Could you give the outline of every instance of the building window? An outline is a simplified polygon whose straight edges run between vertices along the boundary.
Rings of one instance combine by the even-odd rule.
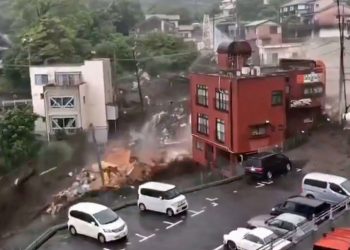
[[[198,132],[202,134],[209,135],[209,121],[208,116],[203,114],[199,114],[198,117]]]
[[[51,120],[51,126],[53,130],[75,130],[77,127],[76,118],[74,117],[53,117]]]
[[[281,91],[273,91],[272,94],[272,106],[279,106],[283,105],[283,92]]]
[[[278,32],[278,27],[276,26],[270,26],[270,34],[277,34]]]
[[[288,7],[284,7],[283,10],[284,12],[288,12]]]
[[[44,85],[48,84],[48,75],[46,74],[36,74],[35,77],[35,85]]]
[[[277,64],[278,62],[278,53],[272,53],[272,62],[273,64]]]
[[[74,108],[75,103],[74,101],[74,97],[50,97],[50,107],[53,108]]]
[[[196,144],[196,149],[200,151],[204,151],[205,147],[205,146],[204,142],[197,140],[196,139],[196,143],[195,146]]]
[[[313,96],[322,95],[323,93],[323,87],[321,86],[315,86],[311,87],[305,87],[304,90],[304,95],[307,96]]]
[[[208,87],[204,85],[199,85],[201,84],[197,85],[197,104],[208,107]]]
[[[217,89],[216,92],[216,99],[215,97],[216,108],[217,110],[228,111],[229,111],[229,91],[227,90],[221,90]]]
[[[251,133],[252,137],[263,137],[268,135],[268,128],[266,124],[262,125],[254,126],[251,128]]]
[[[56,73],[55,76],[56,80],[56,84],[62,86],[68,86],[77,85],[81,83],[81,73],[79,72],[73,72],[71,73]]]
[[[216,122],[216,139],[221,142],[225,142],[225,125],[223,120],[217,119]]]

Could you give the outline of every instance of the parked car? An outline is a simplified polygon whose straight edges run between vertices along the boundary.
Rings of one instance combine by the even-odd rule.
[[[287,238],[288,240],[292,240],[293,242],[297,242],[306,236],[312,229],[311,227],[307,226],[308,220],[304,217],[299,215],[288,213],[284,213],[276,217],[269,215],[261,215],[251,218],[247,223],[250,228],[263,227],[267,228],[274,232],[277,235],[281,237],[287,235],[290,231],[295,233],[290,235],[292,236]]]
[[[304,197],[300,197],[296,197],[290,198],[286,201],[282,203],[275,206],[271,211],[271,215],[279,215],[283,213],[290,213],[297,214],[303,216],[309,220],[312,220],[314,216],[319,219],[317,223],[318,225],[329,218],[329,214],[327,212],[331,209],[331,205],[323,201],[321,201]],[[318,217],[321,216],[321,218]]]
[[[350,248],[350,228],[338,228],[329,233],[324,235],[323,238],[322,238],[315,243],[314,242],[313,250],[349,250]]]
[[[148,182],[139,186],[138,193],[138,205],[140,210],[144,211],[148,210],[158,212],[165,213],[169,216],[175,215],[185,211],[188,209],[188,203],[186,197],[178,192],[178,191],[174,185],[157,182]]]
[[[278,239],[278,236],[268,229],[266,228],[258,227],[254,229],[238,228],[223,236],[223,242],[226,249],[233,250],[243,249],[246,250],[256,250],[268,245],[272,245],[271,250],[281,250],[286,249],[291,246],[292,243],[290,241],[283,239]]]
[[[319,173],[309,173],[303,178],[302,185],[302,195],[307,197],[325,201],[332,204],[337,204],[349,198],[350,196],[350,181],[346,178],[334,175]]]
[[[74,205],[69,209],[68,216],[68,228],[71,234],[75,235],[79,234],[87,236],[98,239],[100,243],[103,243],[116,240],[122,239],[127,237],[128,232],[128,228],[126,224],[114,211],[107,207],[99,204],[86,202],[82,202]]]
[[[259,153],[255,155],[250,157],[242,163],[245,168],[245,173],[251,177],[272,179],[274,176],[289,172],[290,172],[292,168],[292,164],[289,158],[283,154],[277,153],[270,153],[266,152],[262,153]]]

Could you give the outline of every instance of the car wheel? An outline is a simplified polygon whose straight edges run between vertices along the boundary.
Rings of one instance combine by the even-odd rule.
[[[99,234],[98,237],[98,241],[102,244],[104,244],[106,241],[105,236],[101,234]]]
[[[74,226],[70,226],[69,229],[70,234],[74,236],[75,234],[76,236],[77,232]]]
[[[170,217],[172,217],[174,214],[173,210],[169,208],[166,210],[166,214]]]
[[[144,204],[142,203],[138,205],[140,206],[139,207],[140,211],[146,211],[146,208]]]
[[[307,194],[306,196],[307,198],[314,199],[315,197],[311,194]]]
[[[237,250],[238,249],[236,245],[233,241],[228,241],[226,247],[226,249],[231,250]]]
[[[271,171],[268,171],[266,175],[268,180],[271,180],[273,176]]]
[[[292,168],[290,163],[287,163],[286,167],[286,171],[289,172],[290,172]]]

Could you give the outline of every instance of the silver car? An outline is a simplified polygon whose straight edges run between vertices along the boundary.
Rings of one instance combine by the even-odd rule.
[[[288,236],[287,239],[292,241],[296,243],[305,237],[308,233],[312,231],[313,227],[311,223],[304,217],[299,215],[288,213],[284,213],[276,217],[269,215],[260,215],[252,218],[247,222],[249,227],[253,228],[260,227],[264,227],[269,229],[279,236]]]

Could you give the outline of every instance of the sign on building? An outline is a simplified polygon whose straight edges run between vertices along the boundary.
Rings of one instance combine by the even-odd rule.
[[[300,84],[304,84],[313,83],[322,82],[322,74],[311,72],[313,73],[308,74],[298,75],[297,78],[297,83]]]
[[[312,104],[312,100],[309,98],[304,98],[306,99],[292,100],[290,102],[290,107],[293,108],[303,107],[310,106]]]

